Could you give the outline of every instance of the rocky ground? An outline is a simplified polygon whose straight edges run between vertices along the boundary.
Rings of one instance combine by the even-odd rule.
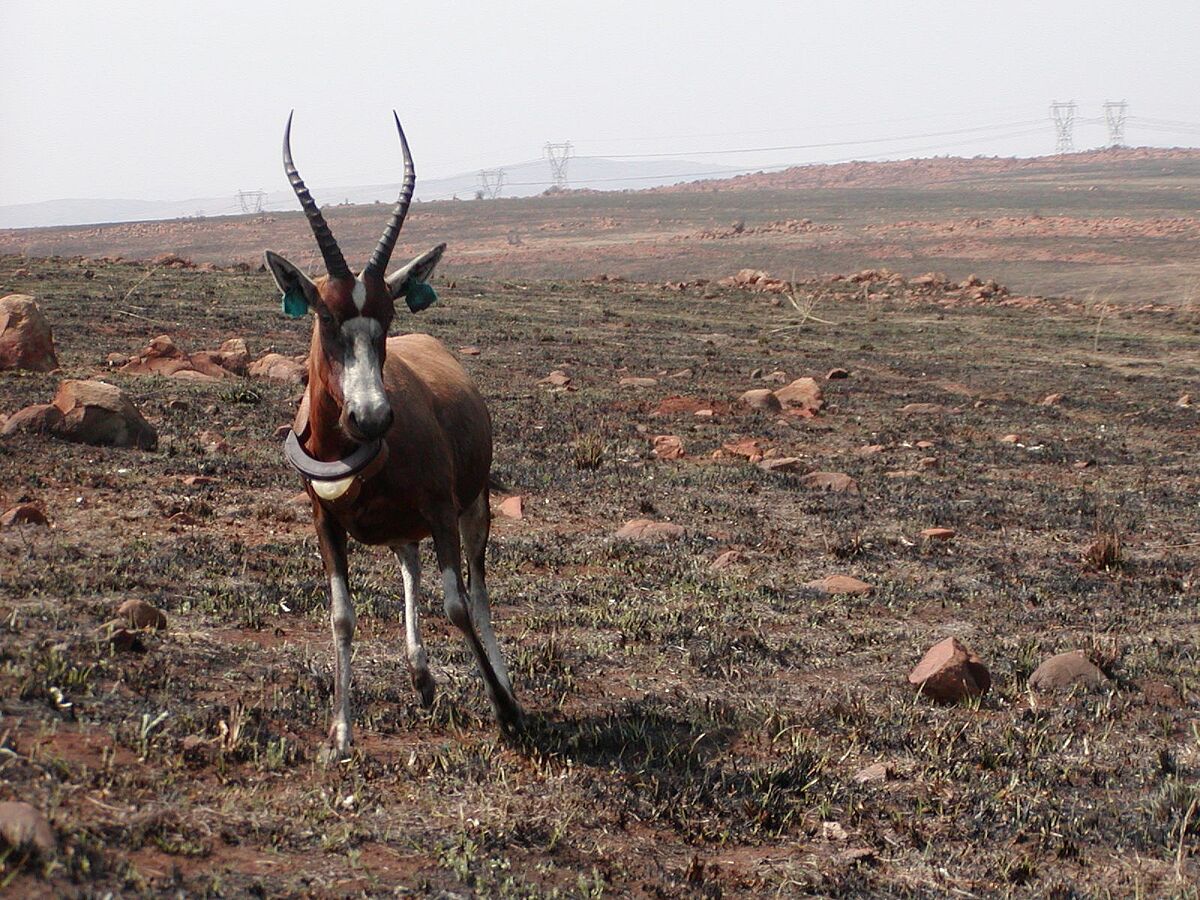
[[[480,383],[496,422],[500,494],[489,564],[498,631],[531,722],[522,737],[503,741],[430,579],[424,626],[440,694],[432,711],[419,706],[404,665],[399,573],[390,554],[355,549],[357,753],[344,764],[321,763],[332,676],[324,591],[305,501],[282,461],[277,430],[293,416],[297,383],[229,371],[271,353],[289,361],[305,352],[307,325],[282,318],[270,276],[250,270],[0,258],[0,292],[32,295],[53,329],[57,371],[3,373],[0,415],[51,402],[68,381],[102,380],[118,388],[155,432],[154,449],[96,446],[22,428],[0,438],[0,511],[22,508],[0,531],[0,881],[17,894],[385,895],[606,896],[1187,894],[1200,876],[1200,700],[1195,631],[1199,483],[1194,466],[1198,323],[1189,309],[1111,308],[1025,297],[985,269],[976,277],[853,269],[838,278],[792,280],[784,273],[670,281],[439,279],[440,304],[404,324],[441,336]]]

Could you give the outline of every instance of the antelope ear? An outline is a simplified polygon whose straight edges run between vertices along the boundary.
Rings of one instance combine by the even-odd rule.
[[[290,317],[299,318],[319,303],[319,294],[315,285],[300,269],[283,257],[268,249],[265,253],[265,261],[283,295],[283,312]]]
[[[437,298],[433,288],[427,284],[446,248],[446,244],[442,243],[415,258],[388,277],[386,281],[390,296],[394,299],[403,296],[412,312],[417,312],[433,304]]]

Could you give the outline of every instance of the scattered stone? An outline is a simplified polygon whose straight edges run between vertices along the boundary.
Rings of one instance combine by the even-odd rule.
[[[9,509],[0,516],[0,527],[5,528],[28,525],[48,527],[48,521],[42,510],[33,504],[25,503]]]
[[[301,358],[288,357],[272,352],[266,354],[248,366],[247,373],[250,377],[258,377],[287,383],[304,384],[307,380],[307,368]]]
[[[667,522],[656,522],[648,519],[640,518],[629,521],[614,534],[619,539],[647,542],[671,541],[683,538],[686,529],[679,525]]]
[[[935,446],[933,442],[926,440],[921,440],[916,442],[914,446],[919,449],[931,449]]]
[[[1183,393],[1176,402],[1176,405],[1183,408],[1190,408],[1193,402],[1189,393]]]
[[[1077,685],[1090,689],[1102,686],[1109,680],[1100,669],[1094,665],[1082,649],[1058,654],[1044,661],[1029,677],[1029,686],[1037,690],[1058,691],[1067,690]]]
[[[218,483],[218,479],[211,476],[201,475],[190,475],[183,478],[183,484],[190,486],[206,486],[213,485]]]
[[[62,413],[52,404],[36,404],[20,410],[7,419],[0,431],[5,436],[18,433],[51,434],[62,424]]]
[[[0,801],[0,837],[9,848],[18,853],[28,850],[34,850],[44,856],[49,856],[55,851],[57,842],[53,830],[45,816],[30,804],[22,801]]]
[[[801,483],[807,487],[835,493],[844,493],[859,494],[859,487],[856,481],[845,473],[816,471],[808,474],[801,479]]]
[[[855,451],[857,455],[864,456],[871,456],[883,453],[886,449],[885,445],[876,444],[872,445],[867,445],[860,447]]]
[[[949,541],[955,537],[957,532],[953,529],[945,527],[930,527],[920,531],[920,536],[927,541],[935,541],[944,542]]]
[[[831,575],[824,578],[815,580],[805,583],[804,587],[830,595],[846,595],[853,596],[870,594],[874,589],[872,585],[851,576],[841,575]]]
[[[66,440],[100,446],[136,447],[152,451],[157,445],[157,431],[142,416],[119,388],[100,381],[65,380],[60,385],[53,404],[62,415],[62,421],[51,433]]]
[[[1047,407],[1056,406],[1060,405],[1065,398],[1064,393],[1052,393],[1047,395],[1040,401],[1040,405]]]
[[[826,375],[826,380],[835,380],[846,379],[850,377],[849,371],[843,368],[832,368]]]
[[[120,619],[114,619],[101,625],[98,631],[99,635],[110,644],[115,652],[144,652],[146,648],[137,632],[125,627],[124,621]]]
[[[800,410],[814,414],[824,407],[823,395],[819,386],[815,379],[810,377],[802,377],[775,391],[775,396],[784,408]]]
[[[727,550],[716,557],[710,565],[710,569],[717,571],[722,571],[728,569],[745,561],[745,555],[742,551],[736,550]]]
[[[504,517],[512,519],[523,519],[523,498],[519,495],[514,495],[507,498],[497,505],[497,513]]]
[[[458,348],[459,355],[470,356],[479,356],[481,352],[480,347],[469,345]]]
[[[715,414],[714,410],[710,408],[703,408],[694,411],[693,416],[701,418],[712,418]]]
[[[941,415],[950,412],[946,407],[940,404],[930,403],[909,403],[902,407],[899,411],[904,414],[913,415]]]
[[[565,387],[571,384],[572,378],[562,370],[554,370],[548,374],[545,378],[539,380],[537,384],[544,384],[556,387]]]
[[[58,368],[51,328],[33,297],[22,294],[10,294],[0,299],[0,369],[21,369],[40,372],[48,372]]]
[[[1000,442],[1013,444],[1020,443],[1021,439],[1020,435],[1013,433],[1005,435],[999,439]]]
[[[277,440],[285,440],[292,429],[292,426],[287,424],[281,424],[276,429],[274,433],[274,438]]]
[[[919,470],[902,469],[890,470],[883,473],[885,478],[894,479],[904,479],[918,477],[922,474]]]
[[[1177,708],[1183,705],[1183,698],[1179,690],[1169,683],[1143,678],[1136,682],[1137,687],[1141,690],[1146,700],[1159,706]]]
[[[131,628],[161,630],[167,628],[167,618],[163,612],[145,601],[137,598],[132,598],[122,602],[117,611],[117,615],[125,621]]]
[[[855,773],[853,780],[858,784],[879,783],[887,781],[891,774],[891,770],[887,763],[875,763],[864,768]]]
[[[826,821],[822,823],[822,835],[825,840],[839,842],[848,840],[848,834],[840,823],[833,821]]]
[[[915,686],[925,695],[937,702],[954,703],[966,698],[980,696],[988,691],[991,685],[990,674],[979,658],[973,654],[955,638],[951,637],[939,642],[929,649],[923,658],[908,676],[909,683]]]
[[[694,377],[694,371],[690,368],[684,368],[668,375],[667,377],[687,380]]]
[[[764,451],[757,439],[744,439],[740,441],[725,443],[722,450],[731,455],[744,457],[753,462],[758,462],[764,458]]]
[[[785,372],[780,370],[776,370],[761,376],[761,380],[765,382],[781,385],[787,385],[789,380]]]
[[[918,460],[918,468],[923,470],[926,469],[935,469],[939,467],[940,463],[937,457],[930,456],[928,457],[923,457]]]
[[[850,867],[856,866],[860,864],[874,862],[877,856],[877,852],[874,848],[866,847],[855,847],[841,851],[834,855],[834,861],[843,865]]]
[[[775,457],[773,458],[765,458],[758,463],[758,466],[765,471],[774,472],[781,472],[788,473],[797,471],[804,467],[805,463],[802,459],[794,457]]]
[[[771,389],[752,389],[744,392],[738,399],[739,404],[751,409],[758,409],[776,413],[781,412],[783,408],[779,399]]]
[[[685,454],[684,448],[681,439],[672,435],[658,435],[653,438],[653,453],[658,459],[667,460],[676,460],[682,458]]]
[[[657,385],[657,379],[648,377],[622,377],[619,381],[619,386],[638,387],[651,387]]]

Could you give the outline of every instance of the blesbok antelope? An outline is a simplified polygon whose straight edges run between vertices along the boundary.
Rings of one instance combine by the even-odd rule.
[[[419,541],[431,535],[442,578],[446,616],[462,633],[474,656],[501,728],[515,728],[522,714],[493,631],[485,575],[485,554],[490,525],[488,489],[492,452],[491,422],[484,400],[460,364],[439,341],[422,333],[387,337],[394,315],[394,301],[403,296],[413,312],[432,302],[433,290],[426,283],[446,248],[441,243],[386,277],[384,273],[413,196],[416,171],[398,115],[395,119],[404,160],[404,180],[393,213],[365,269],[355,278],[291,158],[289,116],[283,140],[284,168],[315,237],[329,275],[311,280],[296,266],[270,250],[264,259],[284,296],[284,310],[295,317],[310,311],[315,315],[308,361],[308,387],[285,445],[286,460],[303,475],[329,588],[331,623],[335,653],[335,685],[330,740],[337,752],[345,752],[351,741],[351,647],[356,621],[347,579],[347,535],[367,545],[386,545],[399,557],[404,585],[407,656],[413,683],[426,707],[434,701],[434,685],[418,628]],[[462,578],[462,545],[469,565],[466,587]]]

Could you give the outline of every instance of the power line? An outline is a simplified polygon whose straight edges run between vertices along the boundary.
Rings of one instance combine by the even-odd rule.
[[[480,170],[478,174],[480,188],[478,192],[479,199],[495,199],[499,197],[505,181],[505,172],[503,168],[489,170]]]
[[[992,124],[952,130],[857,140],[826,142],[807,144],[736,148],[730,149],[650,153],[594,155],[590,156],[582,155],[575,158],[584,159],[634,159],[722,155],[738,153],[774,152],[868,145],[990,131],[1039,124],[1042,120],[1033,119],[1017,122]]]

